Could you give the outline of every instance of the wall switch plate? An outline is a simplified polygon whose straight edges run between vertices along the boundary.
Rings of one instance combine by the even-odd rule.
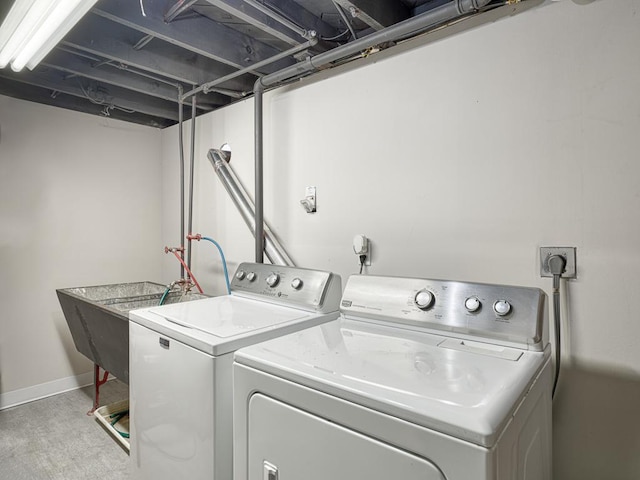
[[[576,247],[540,247],[540,273],[541,277],[553,277],[549,270],[548,261],[549,257],[555,255],[559,255],[565,258],[566,261],[565,270],[562,275],[562,278],[577,278],[576,255]]]

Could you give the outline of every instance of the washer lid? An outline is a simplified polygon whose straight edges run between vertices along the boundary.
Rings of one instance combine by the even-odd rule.
[[[451,338],[394,327],[341,319],[236,352],[235,361],[347,400],[483,446],[492,447],[549,356],[549,352],[534,352]]]
[[[230,296],[224,296],[212,301],[204,301],[186,302],[151,308],[150,311],[163,317],[170,322],[223,338],[232,337],[307,316],[305,312],[295,309],[278,306],[258,301],[244,300]]]
[[[213,355],[220,355],[250,344],[295,331],[299,328],[294,326],[302,322],[310,322],[310,327],[336,317],[337,313],[331,316],[315,314],[298,309],[235,296],[228,295],[195,301],[179,303],[131,311],[130,320]]]

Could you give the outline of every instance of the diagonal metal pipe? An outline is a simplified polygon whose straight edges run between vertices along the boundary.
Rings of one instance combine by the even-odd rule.
[[[216,149],[210,149],[207,155],[212,164],[217,175],[236,206],[248,227],[255,236],[256,226],[259,222],[254,210],[254,205],[246,191],[228,163],[227,156],[224,151]],[[261,229],[265,247],[264,252],[271,263],[292,266],[296,266],[272,232],[268,225],[261,220]]]
[[[174,4],[164,17],[164,21],[168,24],[198,1],[196,0],[180,0],[175,4]]]

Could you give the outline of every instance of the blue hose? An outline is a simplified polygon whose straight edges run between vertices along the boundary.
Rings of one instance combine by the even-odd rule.
[[[220,245],[214,240],[208,237],[202,236],[201,239],[206,240],[214,244],[217,248],[220,254],[222,262],[224,273],[226,283],[227,291],[230,295],[231,292],[229,279],[227,266],[225,257],[222,249]]]
[[[163,305],[166,299],[166,298],[172,287],[172,285],[168,285],[170,286],[167,286],[160,300],[159,305]]]

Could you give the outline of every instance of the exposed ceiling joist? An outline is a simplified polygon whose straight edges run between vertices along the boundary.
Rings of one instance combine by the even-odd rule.
[[[160,99],[151,99],[147,96],[114,86],[106,86],[98,82],[79,78],[65,79],[63,73],[59,72],[50,73],[44,68],[39,67],[27,75],[16,73],[10,70],[0,70],[1,77],[38,87],[44,88],[82,98],[92,103],[101,105],[106,112],[115,109],[123,111],[138,112],[148,115],[170,119],[174,121],[178,121],[178,110],[173,102]]]
[[[177,0],[165,14],[164,19],[165,23],[169,23],[177,17],[190,8],[194,4],[199,0]]]
[[[280,23],[265,13],[254,8],[243,0],[206,0],[207,3],[221,10],[234,17],[250,24],[291,46],[301,44],[305,39],[289,28]]]
[[[335,0],[344,9],[347,15],[359,19],[374,29],[379,30],[409,18],[410,14],[409,8],[400,2],[393,0]]]
[[[157,39],[153,40],[142,49],[136,50],[132,47],[143,37],[140,33],[121,25],[115,24],[103,18],[90,14],[65,37],[63,44],[88,53],[112,60],[158,75],[181,82],[196,85],[224,76],[236,71],[234,68],[185,50]],[[224,87],[234,90],[243,90],[252,88],[253,81],[243,81],[236,79],[224,84]]]
[[[30,85],[0,76],[0,91],[5,95],[42,104],[84,113],[97,116],[103,116],[104,106],[93,104],[87,100],[79,97],[62,93],[45,88]],[[175,123],[174,121],[161,117],[156,117],[136,112],[130,113],[118,110],[111,110],[109,116],[109,118],[125,121],[158,128],[164,128]]]
[[[113,85],[174,102],[178,102],[178,91],[177,84],[171,85],[163,81],[159,81],[151,78],[147,74],[141,75],[133,72],[125,66],[123,66],[116,62],[109,64],[102,62],[97,62],[65,51],[55,50],[43,61],[42,65],[64,72],[70,75],[75,75]],[[225,98],[218,94],[212,94],[198,97],[198,105],[204,110],[212,110],[217,106],[225,103]]]
[[[27,70],[15,74],[9,67],[0,70],[0,93],[38,102],[158,127],[175,124],[178,117],[178,95],[190,100],[190,93],[195,92],[199,113],[215,109],[251,94],[257,77],[286,69],[294,75],[303,75],[314,61],[307,59],[358,40],[358,49],[367,42],[364,38],[373,32],[430,11],[437,17],[442,12],[457,12],[465,4],[465,18],[473,16],[478,10],[486,11],[511,4],[509,0],[343,0],[99,0],[95,7],[74,27],[33,73]],[[12,1],[0,1],[0,23],[4,20]],[[318,43],[306,43],[314,30]],[[521,3],[532,4],[543,0],[521,0]],[[514,8],[507,6],[503,10],[510,15]]]
[[[323,14],[314,14],[308,9],[313,4],[318,2],[305,2],[299,3],[293,0],[270,0],[274,8],[288,18],[307,29],[316,31],[320,38],[328,38],[336,36],[340,33],[338,28],[326,21]]]
[[[224,25],[211,21],[204,17],[190,18],[188,22],[176,20],[169,24],[164,22],[164,14],[170,7],[173,2],[165,0],[145,0],[144,5],[146,16],[142,15],[139,2],[128,0],[111,0],[107,2],[101,2],[92,12],[107,19],[161,39],[197,54],[239,69],[266,59],[279,53],[277,49],[240,33]],[[262,73],[271,73],[292,64],[291,60],[286,59],[263,68]]]

